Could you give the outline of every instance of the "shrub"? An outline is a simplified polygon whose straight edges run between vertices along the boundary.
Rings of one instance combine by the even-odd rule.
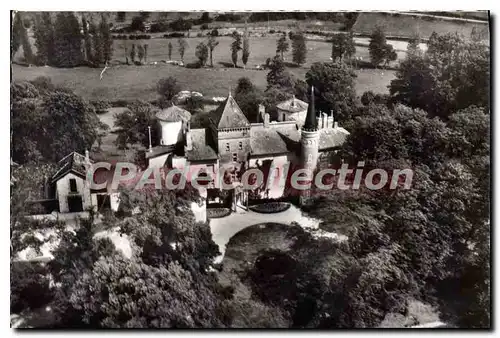
[[[203,23],[205,24],[202,24],[200,28],[203,30],[205,30],[209,29],[209,25],[207,23]]]
[[[52,294],[49,285],[49,279],[46,277],[47,273],[46,268],[38,263],[24,262],[16,262],[11,264],[11,312],[18,313],[25,309],[36,309],[48,303],[52,298]]]
[[[228,208],[207,208],[207,217],[210,218],[220,218],[225,217],[231,214],[231,210]]]
[[[95,100],[97,101],[92,101],[91,103],[94,107],[97,115],[103,114],[107,112],[107,109],[111,107],[111,104],[106,100]]]
[[[165,38],[178,38],[183,37],[186,35],[183,33],[177,32],[173,32],[175,33],[165,34],[162,36]]]
[[[196,69],[201,68],[201,66],[200,62],[196,61],[196,62],[186,64],[185,67],[185,68]]]
[[[215,37],[219,36],[219,34],[218,29],[213,29],[210,34],[210,35]]]
[[[197,37],[203,37],[203,35],[200,31],[198,34],[197,32]]]
[[[289,203],[283,202],[269,202],[271,203],[260,204],[254,205],[249,207],[252,211],[260,213],[266,213],[268,214],[273,213],[277,213],[285,211],[289,209],[291,205]]]
[[[269,32],[270,34],[274,34],[275,32],[274,28],[273,30],[272,28]]]

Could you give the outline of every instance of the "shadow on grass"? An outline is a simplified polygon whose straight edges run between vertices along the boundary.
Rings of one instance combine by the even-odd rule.
[[[218,64],[219,64],[225,68],[238,68],[242,69],[244,67],[238,66],[234,67],[233,63],[221,61],[219,61]]]

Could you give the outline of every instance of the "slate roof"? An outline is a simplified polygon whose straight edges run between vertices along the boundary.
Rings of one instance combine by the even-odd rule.
[[[86,178],[85,158],[86,157],[76,152],[72,152],[63,158],[58,162],[58,168],[57,172],[53,175],[51,179],[52,183],[58,180],[62,177],[66,175],[67,173],[71,172],[80,177],[84,179]],[[89,162],[93,163],[92,161]]]
[[[186,110],[179,107],[175,105],[171,105],[173,106],[164,109],[155,114],[157,115],[156,116],[159,120],[169,122],[178,122],[182,121],[186,122],[190,120],[191,118],[191,113]]]
[[[237,128],[250,127],[250,123],[234,99],[230,94],[227,99],[217,108],[213,115],[213,121],[218,129],[231,128]]]
[[[282,102],[277,105],[278,109],[292,113],[296,113],[301,112],[307,110],[308,106],[309,105],[305,102],[294,97],[293,98]]]
[[[300,139],[300,134],[295,124],[288,124],[284,125],[276,125],[267,127],[252,127],[250,143],[251,147],[251,155],[259,156],[260,155],[269,155],[287,153],[295,150],[296,145]]]
[[[216,160],[218,157],[214,149],[208,144],[207,139],[207,135],[206,135],[209,131],[209,129],[191,129],[192,149],[187,151],[186,152],[186,158],[191,161],[210,160]]]
[[[336,148],[341,146],[345,141],[349,133],[346,129],[340,127],[335,129],[330,128],[324,129],[320,129],[319,146],[319,151],[324,150]]]

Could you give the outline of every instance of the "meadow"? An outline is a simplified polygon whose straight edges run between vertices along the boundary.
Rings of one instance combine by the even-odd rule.
[[[148,65],[139,66],[120,64],[125,61],[124,40],[115,40],[113,59],[117,62],[107,70],[101,81],[99,76],[102,69],[85,67],[59,68],[12,65],[12,80],[32,80],[39,76],[51,77],[53,83],[71,88],[79,95],[89,100],[104,99],[110,101],[140,99],[150,101],[156,98],[155,86],[159,79],[170,76],[176,77],[183,90],[192,90],[201,92],[205,96],[226,96],[230,88],[235,88],[239,78],[247,77],[259,88],[265,89],[267,71],[252,69],[255,65],[265,63],[266,59],[275,55],[276,37],[251,37],[250,42],[250,56],[247,65],[248,69],[228,67],[231,62],[229,46],[232,40],[230,37],[221,37],[219,45],[214,51],[214,68],[191,69],[159,62],[168,59],[168,41],[173,44],[172,60],[181,60],[177,48],[177,39],[169,39],[159,38],[141,41],[134,41],[134,43],[148,43]],[[369,69],[357,70],[356,88],[359,95],[368,90],[380,93],[387,93],[387,87],[394,76],[394,71]],[[323,41],[307,41],[307,63],[301,67],[289,67],[289,71],[302,80],[313,62],[330,62],[331,44]],[[195,46],[207,38],[187,38],[189,46],[184,57],[185,64],[196,61]],[[369,58],[367,47],[357,47],[356,57]],[[285,54],[285,61],[291,61],[291,51]],[[129,39],[127,43],[133,43]],[[241,60],[238,65],[242,66]]]

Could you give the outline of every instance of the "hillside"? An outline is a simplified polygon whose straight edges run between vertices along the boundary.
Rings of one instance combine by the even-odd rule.
[[[387,36],[407,38],[417,34],[422,38],[427,39],[434,32],[441,34],[452,33],[456,32],[468,39],[474,27],[482,34],[484,39],[489,39],[489,29],[488,22],[470,22],[458,20],[447,20],[439,19],[428,16],[416,17],[418,16],[395,13],[391,14],[378,12],[364,12],[360,14],[353,27],[354,32],[360,34],[370,34],[374,31],[375,27],[379,26],[383,28]]]

